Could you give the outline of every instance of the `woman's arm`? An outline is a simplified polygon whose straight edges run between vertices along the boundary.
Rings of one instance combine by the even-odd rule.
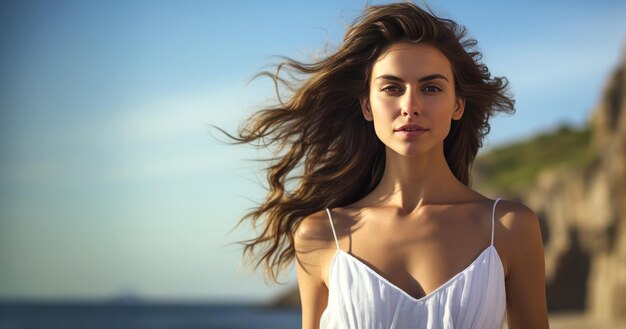
[[[508,271],[506,281],[507,307],[508,329],[517,329],[533,328],[538,329],[549,328],[545,290],[545,265],[542,240],[538,218],[532,210],[522,204],[513,202],[507,202],[506,211],[501,221],[507,232],[507,237]]]
[[[322,313],[326,307],[328,296],[328,290],[323,278],[324,257],[328,250],[328,243],[325,237],[330,229],[326,224],[329,220],[325,218],[325,213],[316,213],[304,219],[300,224],[294,234],[294,242],[296,254],[295,260],[295,264],[297,272],[302,312],[302,329],[318,329],[320,325],[320,318]]]

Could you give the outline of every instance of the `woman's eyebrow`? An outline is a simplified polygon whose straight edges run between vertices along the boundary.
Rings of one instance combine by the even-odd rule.
[[[422,82],[437,79],[443,79],[449,82],[448,78],[440,74],[433,74],[426,76],[419,79],[418,82]],[[390,75],[381,75],[374,80],[378,80],[381,79],[399,82],[403,82],[405,81],[396,76]]]

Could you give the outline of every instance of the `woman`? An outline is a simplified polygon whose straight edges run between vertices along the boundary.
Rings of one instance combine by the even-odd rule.
[[[449,20],[438,18],[410,3],[371,6],[348,30],[338,51],[311,65],[287,59],[270,78],[291,92],[286,101],[258,112],[243,125],[236,140],[276,148],[267,170],[269,192],[266,200],[245,217],[262,229],[258,237],[245,242],[244,254],[257,258],[256,266],[263,264],[272,279],[295,258],[302,306],[302,328],[502,328],[506,316],[509,328],[548,328],[544,283],[544,264],[542,243],[537,216],[526,206],[512,201],[490,199],[469,188],[469,169],[489,129],[488,118],[499,111],[513,112],[514,101],[506,94],[506,79],[491,76],[474,47],[476,42],[466,37],[465,29]],[[288,79],[280,74],[289,69]]]

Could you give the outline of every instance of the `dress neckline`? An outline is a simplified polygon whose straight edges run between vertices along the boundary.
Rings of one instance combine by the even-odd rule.
[[[394,290],[405,296],[411,301],[415,303],[420,303],[424,302],[431,297],[437,294],[469,271],[476,264],[483,258],[491,252],[494,253],[499,265],[503,270],[503,265],[496,248],[492,245],[489,245],[467,266],[462,270],[453,276],[441,285],[429,293],[419,298],[414,297],[393,283],[359,259],[353,255],[340,249],[338,249],[331,263],[329,274],[329,287],[332,279],[332,274],[335,266],[337,255],[344,255],[358,265],[374,275],[374,276]]]

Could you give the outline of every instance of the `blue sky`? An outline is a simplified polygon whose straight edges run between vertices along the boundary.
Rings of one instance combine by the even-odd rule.
[[[230,243],[252,235],[246,226],[231,231],[240,216],[263,197],[258,163],[244,160],[259,155],[251,148],[227,146],[210,137],[207,122],[233,131],[246,116],[273,99],[271,82],[262,79],[246,84],[255,73],[278,61],[274,55],[284,55],[303,60],[320,53],[326,44],[339,45],[345,26],[358,15],[365,1],[0,1],[0,223],[0,298],[110,298],[125,292],[158,299],[261,300],[276,294],[286,286],[265,286],[261,273],[249,274],[239,268],[239,247]],[[565,122],[578,126],[587,120],[611,71],[615,68],[626,44],[626,4],[622,1],[570,1],[509,3],[497,1],[429,1],[435,12],[466,25],[477,41],[493,74],[507,76],[517,100],[517,114],[494,118],[486,146],[491,147],[520,139]],[[293,271],[283,278],[294,284]]]

